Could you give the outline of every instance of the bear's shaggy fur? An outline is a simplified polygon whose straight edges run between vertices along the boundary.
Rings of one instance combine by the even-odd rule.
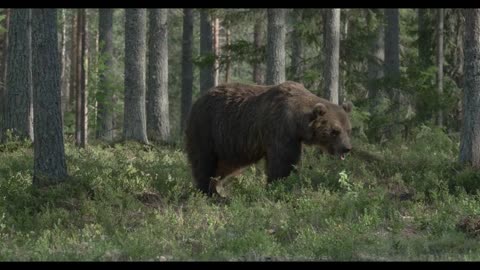
[[[216,192],[216,179],[223,179],[230,175],[237,173],[243,168],[265,158],[268,182],[288,176],[300,159],[302,144],[317,145],[326,152],[344,159],[344,154],[351,150],[350,138],[351,126],[347,113],[351,111],[351,103],[336,105],[309,92],[302,84],[288,81],[281,84],[272,86],[249,85],[236,83],[220,85],[213,88],[195,102],[192,108],[186,130],[186,149],[196,186],[202,191],[210,196]]]

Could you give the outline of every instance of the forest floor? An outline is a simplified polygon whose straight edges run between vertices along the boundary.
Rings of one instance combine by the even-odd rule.
[[[182,261],[215,260],[238,261],[293,260],[378,261],[429,260],[480,260],[480,173],[457,165],[459,139],[451,138],[440,131],[425,128],[419,130],[410,141],[394,140],[380,146],[358,141],[354,143],[355,151],[344,161],[320,154],[313,148],[305,148],[298,173],[267,187],[262,162],[246,169],[244,173],[226,184],[223,191],[228,200],[209,199],[194,189],[185,155],[180,147],[141,146],[133,143],[110,145],[95,143],[80,151],[71,143],[66,144],[68,170],[71,177],[65,184],[40,189],[32,188],[33,150],[28,143],[12,142],[0,147],[0,261],[48,260],[139,261]]]

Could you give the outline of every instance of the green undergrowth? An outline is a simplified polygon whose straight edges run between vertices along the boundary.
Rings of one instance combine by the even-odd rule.
[[[208,198],[194,189],[185,155],[180,146],[144,146],[133,143],[109,145],[94,142],[86,149],[79,149],[69,142],[65,145],[70,178],[62,184],[40,189],[32,187],[33,150],[30,143],[22,142],[8,142],[0,150],[0,261],[54,260],[133,261],[248,260],[388,260],[480,260],[480,242],[476,233],[475,221],[480,215],[480,172],[457,165],[458,140],[437,129],[424,126],[417,129],[413,138],[407,143],[398,138],[378,146],[356,140],[353,153],[344,161],[320,153],[314,148],[305,148],[297,173],[267,186],[262,162],[246,169],[243,174],[224,184],[226,199]]]

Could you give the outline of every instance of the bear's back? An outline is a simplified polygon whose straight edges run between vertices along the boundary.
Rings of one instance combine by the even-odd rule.
[[[292,97],[302,97],[306,99],[317,99],[319,98],[305,88],[302,84],[290,81],[285,82],[277,85],[261,85],[237,83],[233,83],[221,84],[211,89],[206,95],[210,97],[223,98],[234,102],[237,101],[245,101],[255,97],[265,96],[274,97],[283,97],[287,98]]]

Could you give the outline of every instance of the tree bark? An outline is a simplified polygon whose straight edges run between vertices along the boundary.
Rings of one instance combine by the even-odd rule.
[[[480,170],[480,9],[466,9],[465,12],[465,63],[465,71],[464,106],[464,123],[461,136],[460,153],[459,157],[461,163],[467,163]]]
[[[113,66],[113,19],[114,9],[99,9],[99,63],[102,67],[99,73],[99,85],[97,95],[97,106],[98,110],[97,115],[97,138],[111,142],[114,138],[114,101],[113,76],[112,72]]]
[[[61,70],[61,97],[62,119],[64,119],[64,115],[66,111],[69,100],[70,92],[68,75],[70,64],[67,52],[67,20],[66,12],[65,8],[60,10],[61,23],[62,27],[61,34],[60,46]]]
[[[90,30],[89,22],[93,22],[96,18],[98,24],[99,17],[98,9],[86,9],[86,34],[85,65],[85,69],[86,73],[85,77],[87,105],[89,98],[89,93],[92,89],[94,94],[96,94],[98,90],[98,76],[96,80],[95,77],[99,75],[98,57],[99,53],[99,48],[98,44],[99,36],[98,27],[95,32],[95,30]],[[97,128],[96,126],[97,122],[96,120],[98,116],[98,106],[97,101],[95,96],[92,106],[94,109],[90,111],[87,111],[86,116],[87,122],[88,124],[90,119],[93,119],[93,124],[94,138]],[[89,123],[86,127],[91,126]],[[88,104],[87,107],[88,110]]]
[[[147,83],[147,135],[150,140],[158,142],[168,142],[170,135],[169,112],[168,87],[168,25],[167,23],[168,9],[149,9],[149,16],[148,51],[148,68],[147,72],[148,76]]]
[[[81,51],[80,66],[81,70],[80,85],[80,99],[81,103],[80,126],[81,142],[80,146],[84,148],[86,147],[88,138],[88,92],[87,88],[88,82],[88,65],[89,67],[88,58],[88,51],[89,45],[88,30],[87,9],[83,9],[82,18],[82,38],[81,42],[82,46]]]
[[[304,69],[303,63],[303,59],[304,45],[303,38],[301,34],[301,28],[299,27],[303,20],[303,11],[304,10],[300,9],[293,14],[294,29],[292,35],[292,56],[291,60],[292,70],[292,79],[297,82],[302,82]]]
[[[87,49],[88,43],[87,34],[86,9],[79,9],[77,12],[78,21],[77,22],[78,29],[77,30],[77,43],[78,47],[77,56],[77,75],[76,108],[76,145],[82,148],[85,148],[87,144],[88,133],[87,102],[86,78],[87,79],[86,69],[88,65]]]
[[[219,36],[219,31],[220,27],[218,18],[214,18],[213,31],[213,44],[215,60],[214,63],[214,85],[218,85],[219,77],[219,65],[218,56],[220,55]]]
[[[82,63],[81,59],[82,41],[81,37],[82,35],[82,9],[77,9],[76,34],[76,56],[75,54],[76,60],[76,75],[75,79],[76,83],[75,96],[75,144],[80,147],[81,141],[81,116],[80,118],[81,112],[81,75],[82,69],[81,67]]]
[[[8,40],[8,55],[6,81],[6,104],[4,122],[5,131],[11,130],[14,136],[18,136],[21,139],[28,139],[33,140],[33,105],[32,100],[31,39],[31,24],[30,26],[31,13],[31,9],[12,9],[9,25]]]
[[[182,84],[181,107],[181,131],[183,132],[184,129],[191,110],[192,103],[193,81],[193,63],[192,59],[193,47],[193,9],[183,9],[184,14],[183,23],[183,31],[182,54]]]
[[[375,109],[378,103],[378,93],[379,89],[378,84],[379,80],[384,76],[383,68],[383,64],[385,55],[384,46],[384,31],[383,20],[381,17],[381,10],[376,10],[368,13],[367,18],[369,22],[369,29],[372,29],[374,27],[372,23],[373,16],[375,16],[377,20],[376,28],[373,29],[373,33],[370,45],[371,47],[370,54],[368,60],[368,95],[372,105],[372,110]]]
[[[6,69],[7,61],[8,33],[8,29],[9,13],[9,9],[3,9],[3,14],[4,12],[5,18],[2,24],[6,31],[2,35],[1,33],[2,38],[0,42],[2,47],[2,57],[0,60],[0,143],[4,141],[3,135],[4,131],[4,124],[5,108],[6,104],[5,100],[6,90],[5,83],[6,85]]]
[[[455,38],[455,47],[453,55],[453,60],[454,70],[450,76],[454,80],[456,84],[459,88],[464,89],[465,74],[464,71],[464,62],[465,58],[464,51],[464,40],[465,26],[463,10],[461,9],[459,10],[455,10],[456,21],[454,31],[456,33]],[[454,128],[456,131],[460,131],[463,125],[463,99],[460,99],[457,103],[454,124]]]
[[[7,48],[6,43],[8,31],[8,26],[6,22],[7,18],[5,17],[1,24],[1,27],[6,30],[5,32],[1,33],[0,34],[0,98],[4,96],[1,96],[3,90],[4,82],[5,84],[4,77],[6,61],[5,58],[7,54],[6,52]],[[1,10],[0,15],[5,16],[9,15],[8,14],[8,9],[4,8]],[[0,107],[1,109],[1,105],[0,103]],[[2,112],[1,110],[0,113]]]
[[[263,28],[264,28],[263,18],[257,18],[254,25],[254,46],[257,51],[261,51],[260,50],[263,44],[264,34]],[[253,81],[257,84],[263,84],[264,80],[264,77],[262,67],[262,63],[260,62],[255,62],[253,65]]]
[[[145,78],[146,37],[146,9],[125,9],[126,16],[125,23],[125,96],[124,111],[124,140],[135,140],[144,144],[148,144],[146,128],[145,87],[146,89]]]
[[[453,55],[453,64],[455,69],[452,75],[453,79],[456,83],[459,88],[463,88],[464,78],[464,36],[465,28],[463,19],[464,17],[461,11],[455,11],[456,19],[456,25],[455,23],[456,28],[454,29],[455,35],[455,47]]]
[[[345,102],[346,100],[346,82],[347,74],[350,70],[350,66],[347,65],[344,69],[341,69],[340,54],[339,55],[339,77],[338,98],[338,103],[341,104]],[[348,40],[349,18],[349,9],[344,9],[344,15],[341,15],[342,11],[340,13],[340,17],[344,16],[343,21],[343,26],[342,23],[342,19],[340,20],[340,24],[342,29],[340,35],[340,44],[344,43],[347,43],[344,41]],[[340,45],[339,46],[339,52],[340,50]]]
[[[73,11],[72,14],[71,28],[72,26],[71,37],[70,66],[71,66],[70,71],[70,94],[69,99],[66,103],[65,111],[70,111],[73,109],[73,105],[75,101],[77,96],[78,68],[78,39],[77,35],[78,29],[78,12]]]
[[[399,9],[385,9],[386,28],[385,33],[385,76],[389,83],[389,87],[391,90],[391,96],[398,109],[399,101],[398,85],[400,77],[400,70],[399,37],[400,32],[399,25]]]
[[[225,73],[225,83],[228,83],[230,79],[231,67],[231,59],[230,50],[227,50],[226,56]],[[226,28],[225,34],[226,36],[226,45],[229,46],[230,46],[231,42],[230,40],[231,34],[230,29]]]
[[[209,59],[214,57],[213,42],[212,23],[207,10],[204,9],[200,11],[200,56],[203,57],[209,58]],[[201,66],[200,75],[200,93],[202,94],[207,92],[211,88],[215,85],[214,61],[212,58],[212,62],[206,63]]]
[[[339,60],[340,38],[340,9],[326,9],[325,12],[325,67],[324,71],[325,87],[325,98],[334,104],[338,104],[339,100]]]
[[[60,62],[58,51],[56,9],[32,9],[32,73],[33,89],[34,117],[34,164],[33,185],[40,186],[58,183],[67,179],[67,170],[65,157],[63,133],[63,126],[61,116]]]
[[[267,40],[267,61],[266,84],[273,85],[279,84],[285,81],[285,48],[286,28],[285,24],[286,10],[284,9],[268,9],[267,12],[268,21]]]

